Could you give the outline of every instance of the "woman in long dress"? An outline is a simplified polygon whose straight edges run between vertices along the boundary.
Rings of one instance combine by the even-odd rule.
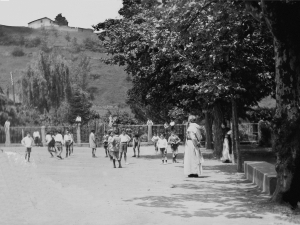
[[[192,115],[190,115],[188,121],[187,135],[185,147],[184,162],[184,174],[188,176],[189,177],[197,177],[202,174],[202,170],[203,158],[202,154],[200,150],[200,146],[201,146],[200,142],[202,138],[199,125],[195,123],[196,119],[196,117]]]
[[[229,136],[230,135],[226,134],[225,135],[223,146],[222,156],[221,161],[224,163],[229,163],[231,162],[230,151],[229,140]]]

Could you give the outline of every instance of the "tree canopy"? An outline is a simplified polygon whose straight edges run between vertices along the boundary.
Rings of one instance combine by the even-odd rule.
[[[193,2],[189,4],[184,1],[165,1],[161,3],[154,1],[124,1],[124,6],[120,11],[124,18],[119,20],[108,20],[95,26],[95,30],[102,30],[99,36],[111,57],[105,60],[106,63],[116,64],[125,66],[126,70],[132,77],[133,87],[128,93],[128,102],[132,109],[145,117],[149,117],[156,122],[166,120],[170,117],[170,111],[175,107],[179,107],[189,112],[196,109],[202,109],[211,107],[217,102],[221,101],[223,105],[229,104],[230,96],[234,95],[237,100],[239,109],[243,109],[256,104],[259,100],[272,92],[274,71],[272,40],[265,26],[255,21],[250,16],[244,15],[242,3],[237,3],[212,1],[208,4],[204,1]]]

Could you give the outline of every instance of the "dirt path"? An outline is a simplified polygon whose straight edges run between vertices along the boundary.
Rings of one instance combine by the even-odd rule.
[[[223,164],[215,160],[205,160],[204,175],[200,178],[186,178],[183,174],[183,163],[172,164],[169,156],[168,165],[162,165],[159,157],[154,154],[153,147],[142,147],[142,158],[131,158],[133,150],[129,149],[129,165],[124,165],[123,169],[114,169],[111,162],[105,157],[103,149],[97,149],[97,158],[92,158],[90,148],[75,148],[75,154],[69,158],[62,160],[51,158],[45,148],[33,148],[33,159],[31,163],[24,162],[23,148],[2,148],[6,153],[0,153],[0,224],[57,225],[63,224],[68,225],[112,225],[169,224],[173,225],[192,224],[208,225],[241,224],[261,225],[272,224],[288,224],[285,216],[261,210],[256,207],[256,203],[269,197],[262,194],[251,184],[243,179],[243,174],[236,174],[234,166]],[[179,152],[183,152],[182,146]]]

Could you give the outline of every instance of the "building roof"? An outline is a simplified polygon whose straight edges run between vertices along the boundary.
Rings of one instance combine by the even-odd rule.
[[[53,22],[54,22],[54,21],[47,17],[42,17],[44,18],[37,19],[28,23],[29,24],[34,23],[32,22],[38,21],[44,19],[48,19]]]

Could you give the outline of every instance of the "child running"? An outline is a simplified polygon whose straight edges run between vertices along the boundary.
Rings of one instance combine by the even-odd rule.
[[[34,141],[32,137],[31,138],[29,131],[26,136],[26,137],[23,138],[21,142],[24,147],[26,147],[25,154],[25,161],[27,158],[29,163],[30,161],[30,156],[32,147],[34,143]]]
[[[61,156],[63,150],[63,146],[64,142],[63,137],[60,130],[58,131],[57,132],[57,133],[54,138],[55,140],[55,147],[59,153],[57,156],[58,158],[63,159]]]
[[[181,140],[180,139],[175,133],[174,131],[171,131],[171,134],[168,140],[169,145],[170,144],[173,155],[173,163],[177,163],[176,158],[178,154],[178,146]]]
[[[156,155],[158,152],[157,141],[159,140],[159,136],[155,133],[151,140],[152,140],[152,141],[154,144]]]
[[[55,150],[55,146],[54,148],[55,142],[50,132],[48,131],[45,137],[47,148],[48,146],[48,151],[51,155],[51,157],[54,157],[52,153],[56,151],[53,150]]]
[[[167,151],[168,143],[164,136],[164,134],[161,134],[159,139],[157,143],[157,145],[161,153],[162,157],[162,164],[165,164],[166,166],[167,162]]]

